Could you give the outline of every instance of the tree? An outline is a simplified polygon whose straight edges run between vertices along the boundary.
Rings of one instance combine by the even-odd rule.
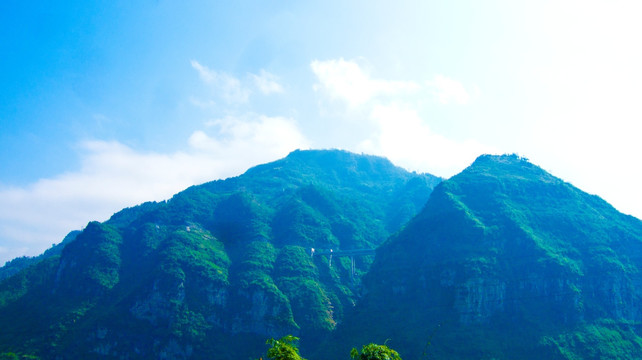
[[[300,356],[296,343],[300,339],[291,335],[287,335],[278,340],[271,338],[266,343],[271,346],[267,352],[267,358],[274,360],[307,360]]]
[[[361,354],[356,348],[352,349],[350,353],[352,360],[402,360],[398,353],[395,350],[391,349],[385,345],[380,345],[371,343],[367,345],[362,346]]]
[[[0,354],[0,360],[38,360],[39,358],[35,356],[31,355],[18,354],[11,352],[5,352]]]

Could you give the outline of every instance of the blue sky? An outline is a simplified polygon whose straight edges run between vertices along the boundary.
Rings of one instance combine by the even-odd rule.
[[[642,168],[639,164],[642,111],[642,47],[640,43],[642,7],[637,1],[575,1],[525,2],[503,1],[353,1],[265,2],[154,1],[66,1],[65,5],[4,0],[0,7],[0,263],[19,255],[35,255],[62,239],[68,231],[81,228],[90,220],[105,220],[119,209],[149,200],[162,200],[192,184],[237,175],[256,164],[275,160],[298,148],[338,148],[381,155],[406,168],[448,177],[462,170],[481,153],[517,153],[588,192],[601,196],[621,211],[642,218]]]

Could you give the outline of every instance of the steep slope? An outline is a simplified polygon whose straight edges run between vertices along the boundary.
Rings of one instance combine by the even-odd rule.
[[[386,341],[405,358],[462,359],[642,359],[642,222],[635,218],[621,214],[600,198],[584,193],[518,156],[482,156],[463,172],[440,184],[433,192],[423,211],[399,233],[377,249],[376,259],[363,282],[367,293],[338,333],[337,339],[348,339],[338,353],[345,353],[349,347],[367,341]]]
[[[39,256],[29,257],[25,256],[16,258],[6,262],[4,266],[0,268],[0,281],[16,274],[27,267],[34,265],[50,257],[59,255],[64,247],[69,243],[73,241],[80,232],[81,231],[75,230],[67,234],[61,243],[55,244]]]
[[[378,157],[357,155],[341,151],[296,151],[284,159],[250,169],[241,176],[192,187],[161,203],[147,203],[120,212],[104,223],[92,222],[56,256],[45,259],[0,282],[0,352],[14,351],[61,358],[93,357],[126,358],[254,358],[263,351],[266,338],[292,333],[311,338],[326,334],[343,320],[344,312],[356,302],[360,285],[359,279],[372,262],[372,256],[355,258],[354,276],[350,258],[334,257],[331,267],[328,256],[311,256],[310,248],[342,250],[375,248],[419,211],[440,179],[429,175],[409,173]]]

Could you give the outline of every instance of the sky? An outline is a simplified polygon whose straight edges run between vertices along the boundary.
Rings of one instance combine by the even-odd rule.
[[[243,1],[227,2],[160,0],[120,1],[72,0],[63,2],[2,0],[0,8],[0,264],[17,256],[36,256],[91,220],[105,221],[118,210],[147,201],[161,201],[194,184],[240,175],[251,166],[280,159],[295,149],[340,149],[383,156],[411,171],[426,172],[447,178],[461,171],[483,153],[516,153],[583,190],[602,197],[620,211],[642,219],[642,169],[640,165],[642,124],[642,4],[638,1],[279,1]]]

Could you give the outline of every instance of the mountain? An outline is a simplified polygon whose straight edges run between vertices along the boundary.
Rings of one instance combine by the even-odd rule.
[[[46,259],[60,254],[62,250],[69,242],[73,241],[80,232],[81,231],[75,230],[67,234],[61,243],[55,244],[44,252],[44,253],[38,256],[30,257],[25,256],[16,258],[9,261],[2,267],[0,267],[0,281],[16,274],[22,270],[30,266],[40,262]]]
[[[642,353],[642,222],[633,217],[621,214],[599,197],[585,193],[518,156],[486,156],[480,157],[467,169],[436,187],[423,210],[401,231],[378,248],[375,260],[363,282],[365,293],[358,305],[336,332],[336,353],[319,357],[339,357],[353,346],[370,342],[384,342],[399,351],[403,358],[444,359],[641,359]]]
[[[426,174],[409,173],[382,158],[330,150],[326,151],[295,151],[282,160],[252,168],[241,176],[191,187],[165,202],[152,202],[122,210],[103,223],[91,222],[56,254],[40,258],[0,283],[0,353],[13,352],[57,359],[97,357],[131,359],[161,358],[224,359],[258,357],[265,350],[265,339],[292,333],[311,339],[320,338],[332,331],[359,297],[361,275],[367,271],[373,259],[368,250],[376,247],[420,211],[433,189],[442,179]],[[346,250],[366,250],[362,256],[345,257]]]

